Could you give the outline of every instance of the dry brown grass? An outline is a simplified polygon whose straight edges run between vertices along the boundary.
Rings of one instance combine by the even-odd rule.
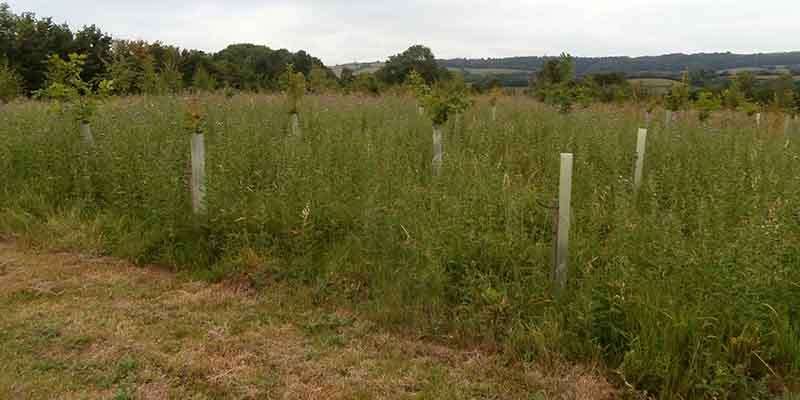
[[[612,399],[616,393],[594,368],[550,363],[545,367],[534,364],[507,365],[498,355],[483,351],[458,349],[389,333],[346,310],[329,310],[311,305],[301,289],[274,285],[258,292],[234,283],[211,284],[189,280],[157,268],[139,268],[118,260],[67,253],[31,253],[10,242],[0,242],[0,362],[6,366],[0,373],[0,398],[153,399],[183,398],[286,399],[520,399],[543,398],[566,399]]]

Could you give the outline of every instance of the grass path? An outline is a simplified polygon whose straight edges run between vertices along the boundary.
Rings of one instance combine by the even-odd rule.
[[[275,286],[256,292],[235,283],[211,284],[192,280],[157,268],[142,268],[114,259],[92,257],[71,253],[35,253],[12,242],[0,243],[0,399],[453,399],[580,399],[613,398],[611,387],[592,369],[559,365],[507,365],[498,355],[453,348],[387,333],[346,310],[328,310],[310,304],[302,290]]]

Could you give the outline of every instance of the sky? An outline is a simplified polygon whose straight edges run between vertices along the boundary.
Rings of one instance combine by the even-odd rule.
[[[394,0],[233,0],[221,1],[199,0],[103,0],[5,0],[15,13],[30,11],[76,28],[94,23],[115,38],[140,39],[213,52],[233,43],[253,43],[296,51],[302,49],[319,58],[327,65],[384,60],[416,43],[431,47],[437,58],[491,58],[519,56],[556,55],[566,51],[576,56],[632,56],[725,51],[739,53],[800,51],[800,0],[745,1],[741,0],[493,0]]]

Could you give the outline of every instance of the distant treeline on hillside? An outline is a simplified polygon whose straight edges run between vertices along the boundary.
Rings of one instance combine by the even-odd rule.
[[[704,71],[718,75],[731,75],[740,70],[750,70],[757,74],[777,74],[783,72],[793,72],[800,75],[800,51],[794,52],[758,54],[709,53],[689,54],[673,54],[657,56],[631,57],[574,57],[576,76],[583,76],[606,73],[622,73],[631,78],[664,78],[679,79],[683,71]],[[540,71],[545,63],[559,57],[545,57],[532,56],[525,57],[470,59],[454,59],[438,60],[440,65],[450,69],[463,72],[468,82],[475,82],[490,79],[495,79],[505,86],[527,86],[531,73]]]
[[[684,70],[701,70],[720,71],[745,68],[782,69],[794,70],[800,72],[800,51],[795,52],[760,54],[702,53],[689,55],[685,54],[673,54],[657,56],[631,57],[574,57],[576,72],[579,76],[599,73],[618,72],[624,73],[629,76],[640,74],[658,74],[679,76]],[[464,68],[473,69],[506,69],[536,71],[540,70],[546,61],[559,57],[541,57],[534,56],[491,59],[459,59],[439,60],[440,65],[450,68],[460,69]]]

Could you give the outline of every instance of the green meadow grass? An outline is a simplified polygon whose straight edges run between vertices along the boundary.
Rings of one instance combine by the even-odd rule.
[[[625,109],[591,109],[563,115],[529,99],[502,99],[495,123],[484,100],[446,128],[444,172],[436,178],[431,174],[431,127],[410,99],[312,96],[301,107],[302,138],[291,137],[286,103],[280,96],[204,96],[208,186],[208,216],[192,217],[187,182],[190,137],[183,130],[184,105],[179,97],[118,99],[102,106],[92,124],[97,144],[89,153],[82,146],[77,125],[50,105],[30,102],[7,106],[0,116],[0,230],[48,247],[78,248],[186,270],[211,280],[244,275],[256,285],[268,278],[312,286],[319,299],[335,299],[360,308],[387,325],[496,345],[513,358],[555,357],[578,360],[601,358],[620,385],[628,384],[660,398],[765,398],[798,389],[800,368],[800,138],[786,141],[781,132],[760,131],[744,116],[725,116],[708,125],[684,121],[663,128],[658,117],[648,136],[644,184],[637,194],[632,189],[636,134],[643,113]],[[568,291],[558,302],[551,296],[552,214],[544,206],[556,198],[560,152],[575,153]],[[248,254],[258,254],[259,263],[248,262]]]

